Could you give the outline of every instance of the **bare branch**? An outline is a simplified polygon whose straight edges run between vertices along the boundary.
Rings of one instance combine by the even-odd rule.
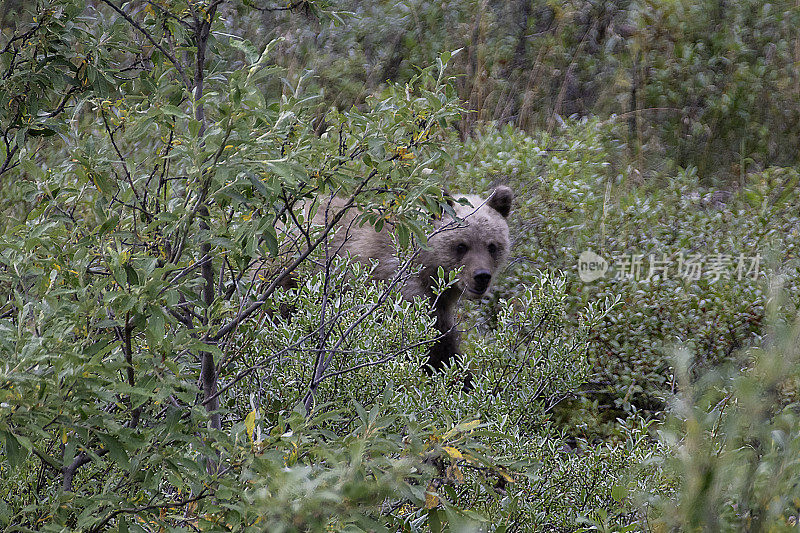
[[[109,0],[100,0],[119,14],[130,24],[140,32],[160,51],[167,57],[176,69],[182,79],[184,86],[188,89],[192,89],[189,80],[179,62],[174,58],[172,54],[160,45],[151,34],[118,7]]]
[[[294,10],[302,6],[308,2],[305,0],[300,0],[294,2],[287,6],[277,7],[259,7],[248,4],[248,6],[262,12],[268,12],[289,11]]]
[[[106,113],[101,108],[101,114],[106,132],[107,132],[113,148],[117,155],[133,194],[140,206],[139,210],[146,215],[148,219],[152,220],[153,215],[146,210],[146,206],[139,195],[134,184],[132,177],[124,158],[116,142],[113,131],[111,129],[107,119]]]
[[[399,269],[391,281],[375,303],[366,310],[340,335],[339,339],[332,349],[328,351],[327,357],[325,357],[325,352],[321,351],[317,358],[322,358],[315,366],[315,373],[309,386],[309,390],[304,397],[304,403],[307,412],[310,412],[312,400],[316,390],[321,382],[328,377],[339,374],[335,373],[329,374],[324,374],[330,365],[335,354],[340,348],[342,344],[363,321],[383,305],[393,290],[401,281],[405,279],[405,274],[411,266],[419,251],[416,251]],[[447,335],[443,333],[442,338]]]
[[[356,198],[363,190],[371,179],[378,173],[374,168],[370,173],[360,184],[342,208],[335,214],[324,228],[321,235],[289,265],[282,271],[262,293],[258,299],[241,312],[237,316],[211,336],[206,335],[205,341],[215,342],[226,335],[267,302],[270,297],[285,279],[294,272],[297,267],[304,262],[307,258],[328,236],[330,232],[353,206]]]
[[[91,457],[87,452],[83,451],[77,455],[69,466],[65,466],[61,470],[64,475],[64,478],[62,484],[62,489],[64,492],[68,492],[72,491],[72,483],[75,474],[80,467],[92,461]],[[102,449],[97,452],[97,456],[102,456],[109,452],[107,449]]]
[[[198,495],[196,496],[175,502],[168,502],[160,504],[152,504],[134,508],[126,509],[118,509],[110,513],[101,521],[89,530],[90,533],[96,533],[103,530],[112,519],[121,514],[134,514],[150,510],[157,509],[179,508],[202,499],[209,495],[208,488],[204,487]]]

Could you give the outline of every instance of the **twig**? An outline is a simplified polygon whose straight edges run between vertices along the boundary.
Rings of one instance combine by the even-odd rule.
[[[204,341],[215,342],[223,337],[263,305],[286,278],[293,273],[298,266],[325,240],[332,229],[353,206],[356,198],[372,178],[377,175],[377,169],[373,169],[367,177],[362,181],[341,210],[336,213],[325,227],[321,235],[288,266],[279,274],[255,302],[250,305],[227,324],[219,329],[216,333],[210,336],[206,334]],[[398,157],[394,155],[390,160]]]
[[[149,510],[157,509],[181,507],[204,498],[208,496],[208,488],[204,487],[202,491],[196,496],[176,502],[170,502],[159,504],[152,504],[130,509],[119,509],[111,512],[100,522],[94,526],[88,531],[91,533],[96,533],[104,529],[107,524],[114,518],[119,515],[124,513],[133,514]]]
[[[109,0],[100,0],[119,14],[130,24],[139,31],[160,51],[167,57],[174,66],[181,77],[185,87],[191,90],[191,86],[187,77],[181,66],[175,58],[154,39],[150,33],[143,28],[134,20]]]
[[[65,492],[72,492],[72,483],[75,474],[80,467],[92,461],[91,456],[83,450],[79,455],[75,457],[71,464],[62,468],[61,472],[65,475],[62,484],[62,490]],[[97,452],[97,456],[102,456],[109,452],[107,449],[102,449]]]

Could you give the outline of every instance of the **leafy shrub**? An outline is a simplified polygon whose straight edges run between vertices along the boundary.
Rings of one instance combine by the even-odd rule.
[[[415,65],[431,64],[442,50],[462,50],[453,63],[459,96],[472,112],[463,116],[458,128],[466,137],[488,121],[512,125],[534,136],[540,129],[552,133],[561,117],[617,117],[628,155],[639,172],[649,176],[667,172],[669,164],[697,167],[704,182],[743,183],[747,173],[775,165],[797,164],[798,127],[798,84],[796,34],[800,13],[792,0],[765,3],[747,0],[728,7],[714,2],[575,2],[559,6],[545,1],[473,2],[420,1],[412,5],[377,0],[369,2],[337,2],[344,24],[334,24],[324,20],[312,24],[284,12],[267,12],[243,25],[242,33],[285,37],[277,61],[299,77],[310,69],[317,78],[310,82],[326,93],[324,112],[330,104],[342,109],[358,104],[388,81],[403,83],[415,75]]]
[[[771,22],[748,3],[731,11],[733,19],[761,23],[725,33],[710,53],[703,40],[711,18],[694,19],[686,56],[650,38],[695,8],[681,4],[663,7],[656,25],[635,17],[637,50],[611,30],[631,13],[619,6],[604,7],[595,26],[593,5],[532,7],[515,40],[504,29],[514,6],[392,5],[393,22],[374,32],[379,3],[359,7],[369,15],[333,46],[339,14],[324,2],[303,2],[300,37],[268,42],[263,25],[275,15],[244,4],[125,4],[55,0],[35,5],[36,19],[14,18],[15,34],[0,47],[0,214],[0,524],[8,530],[403,530],[622,529],[658,523],[668,526],[780,527],[797,519],[793,499],[794,344],[778,349],[764,327],[765,308],[773,304],[777,322],[797,314],[797,169],[772,167],[750,174],[782,146],[772,135],[793,136],[785,86],[791,75],[786,34],[793,12]],[[401,256],[424,244],[430,217],[443,209],[442,180],[455,190],[484,192],[502,181],[518,192],[512,261],[494,296],[461,312],[459,327],[465,330],[463,362],[429,377],[419,370],[432,334],[425,302],[405,302],[388,286],[371,284],[364,268],[330,257],[327,228],[311,227],[306,207],[317,196],[337,195],[370,226],[393,224]],[[731,56],[737,82],[689,105],[693,137],[669,141],[707,144],[676,159],[712,166],[738,149],[738,185],[717,191],[706,173],[665,161],[657,176],[629,160],[629,145],[661,154],[657,133],[671,118],[640,131],[642,122],[556,118],[569,105],[589,104],[586,79],[606,83],[596,108],[631,110],[625,73],[664,61],[693,80],[634,76],[648,99],[657,86],[678,105],[688,97],[669,93],[672,82],[692,92],[708,74],[704,60]],[[621,254],[762,256],[758,279],[603,278],[587,285],[574,276],[577,253],[588,248],[603,255],[619,273]],[[419,44],[404,30],[413,22],[424,35],[441,13],[453,23]],[[368,76],[386,66],[403,84],[374,81],[375,96],[359,94]],[[744,89],[764,73],[759,91],[776,92],[760,112]],[[520,60],[549,82],[519,91],[531,78],[503,65]],[[654,423],[677,390],[683,395],[658,440]],[[778,36],[775,66],[747,49]],[[476,35],[460,55],[437,54],[457,34]],[[502,125],[479,125],[459,107],[458,90],[481,119],[500,114]],[[369,44],[399,36],[395,50],[366,54]],[[677,365],[669,354],[674,344],[685,344],[693,355]],[[546,39],[529,48],[525,36],[541,22]],[[784,286],[789,297],[778,305],[765,277]],[[462,82],[448,77],[447,65],[476,74]],[[325,42],[333,54],[314,59],[311,43]],[[342,92],[318,99],[317,84]],[[298,51],[288,74],[276,66]],[[319,79],[299,72],[315,66]]]
[[[457,156],[454,174],[449,178],[454,189],[474,187],[483,190],[497,183],[509,183],[518,193],[512,262],[498,289],[498,294],[513,294],[526,286],[534,269],[560,269],[569,273],[566,286],[572,309],[609,297],[619,297],[621,302],[596,331],[589,353],[594,373],[582,397],[565,411],[612,421],[622,413],[640,410],[653,414],[660,412],[676,387],[670,352],[673,345],[685,344],[693,351],[693,374],[731,359],[738,350],[758,341],[763,333],[767,278],[779,274],[792,289],[798,285],[796,238],[800,222],[790,207],[797,204],[796,170],[775,168],[750,176],[746,188],[731,191],[702,188],[693,168],[651,184],[639,185],[614,171],[620,165],[615,152],[619,142],[613,124],[590,121],[569,122],[553,135],[529,136],[510,127],[490,128],[467,142]],[[709,260],[722,253],[732,262],[718,281],[704,274],[697,280],[687,280],[675,271],[681,255],[700,254]],[[611,263],[611,271],[604,277],[587,285],[576,277],[578,254],[592,249]],[[620,259],[635,254],[642,255],[643,268],[637,277],[620,275]],[[661,261],[666,253],[672,268],[669,274],[648,280],[650,255]],[[488,309],[479,321],[491,324],[496,311]],[[799,302],[787,301],[784,309],[791,314]],[[759,256],[758,273],[747,273]],[[745,257],[743,272],[736,271],[741,256]]]
[[[718,4],[698,2],[677,2],[669,5],[645,2],[634,12],[641,30],[637,40],[641,61],[642,106],[663,110],[653,118],[660,137],[672,150],[670,156],[681,166],[696,165],[704,179],[720,175],[743,179],[748,171],[773,165],[790,165],[798,162],[781,147],[798,143],[797,117],[800,111],[790,95],[797,92],[797,71],[788,66],[797,59],[795,28],[800,21],[798,7],[787,2],[768,4],[747,1],[722,9]]]
[[[563,437],[548,421],[549,410],[582,381],[586,360],[590,331],[612,306],[589,306],[582,320],[568,321],[564,280],[552,274],[528,278],[528,288],[497,304],[497,326],[486,341],[470,333],[464,364],[429,378],[419,369],[432,329],[425,302],[404,302],[388,287],[371,284],[365,271],[332,258],[326,243],[331,227],[311,227],[305,205],[318,195],[337,195],[346,201],[341,211],[359,209],[363,224],[393,224],[400,250],[423,244],[430,216],[441,212],[443,200],[438,178],[444,167],[448,127],[460,111],[445,71],[449,54],[402,86],[393,86],[358,109],[327,113],[321,135],[301,85],[284,85],[281,93],[268,92],[278,73],[270,64],[276,42],[257,46],[225,35],[215,5],[149,6],[132,14],[107,1],[87,6],[75,0],[59,0],[37,6],[37,17],[2,52],[2,94],[14,101],[3,112],[4,176],[0,246],[0,472],[0,524],[14,530],[284,530],[347,529],[460,530],[516,521],[573,527],[578,517],[554,479],[576,479],[587,462],[562,455]],[[617,509],[604,495],[625,469],[622,461],[604,477],[600,497],[585,486],[586,500]],[[467,368],[475,374],[474,393],[460,390]],[[292,272],[301,274],[298,287],[282,290]],[[598,451],[592,464],[599,474],[608,451]],[[536,494],[546,494],[553,507],[543,510]],[[280,317],[286,307],[294,308],[290,320]]]
[[[693,385],[687,379],[686,352],[678,352],[676,365],[684,387],[672,406],[661,437],[670,450],[663,464],[679,483],[677,493],[650,500],[658,511],[652,526],[685,529],[712,528],[722,530],[747,529],[758,531],[788,530],[796,527],[798,512],[797,457],[798,447],[797,434],[798,420],[796,387],[797,383],[797,331],[794,325],[784,323],[773,330],[774,340],[761,348],[750,351],[747,366],[727,365],[707,374]]]

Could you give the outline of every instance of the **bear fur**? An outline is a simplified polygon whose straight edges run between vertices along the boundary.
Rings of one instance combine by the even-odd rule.
[[[420,272],[407,278],[401,289],[402,296],[409,301],[415,297],[423,297],[430,300],[440,338],[430,347],[428,365],[433,369],[440,369],[457,357],[459,337],[456,327],[456,309],[461,298],[478,299],[485,295],[508,256],[510,245],[508,220],[513,200],[513,192],[509,187],[499,186],[485,199],[475,195],[455,196],[452,205],[456,218],[447,215],[434,221],[434,231],[429,237],[427,247],[419,251],[414,261]],[[374,264],[373,278],[388,282],[394,279],[400,266],[400,260],[395,256],[391,230],[387,224],[378,232],[369,224],[359,225],[357,221],[358,212],[352,212],[342,219],[330,245],[333,252],[341,256],[349,255],[369,267]],[[446,274],[461,267],[457,282],[437,297],[433,295],[440,266]],[[314,222],[325,226],[328,218],[342,207],[343,201],[336,199],[317,209]]]

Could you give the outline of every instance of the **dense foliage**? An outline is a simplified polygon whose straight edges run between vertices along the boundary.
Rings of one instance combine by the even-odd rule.
[[[477,122],[486,121],[511,124],[531,134],[543,129],[552,133],[559,116],[584,115],[615,116],[637,172],[648,175],[671,170],[673,165],[696,166],[705,182],[739,180],[751,170],[796,163],[800,138],[800,76],[796,67],[800,58],[800,9],[793,0],[766,3],[756,0],[731,3],[712,1],[670,1],[554,2],[525,0],[453,2],[432,1],[398,2],[384,1],[337,1],[334,6],[352,14],[346,30],[327,21],[313,22],[281,12],[266,12],[251,31],[284,38],[277,61],[298,75],[310,69],[327,101],[345,107],[357,103],[387,81],[410,80],[418,66],[431,64],[440,51],[462,49],[453,66],[459,96],[473,113],[463,115],[458,127],[467,136]]]
[[[616,3],[308,1],[280,4],[226,1],[8,0],[0,8],[0,528],[7,531],[375,531],[782,530],[798,524],[798,270],[800,11],[795,3],[621,2]],[[443,190],[485,193],[502,183],[515,189],[512,259],[491,297],[463,305],[458,325],[464,332],[462,362],[430,376],[421,370],[435,333],[426,300],[404,301],[395,288],[414,272],[413,253],[425,244],[431,220],[449,208]],[[393,228],[402,269],[391,284],[371,283],[368,269],[331,253],[329,237],[336,227],[311,224],[317,198],[336,195],[344,201],[333,220],[357,210],[360,224]],[[607,262],[608,272],[590,282],[580,279],[579,254],[590,251]],[[454,282],[454,273],[437,281],[442,291]]]
[[[576,306],[617,294],[624,301],[597,332],[589,352],[597,371],[589,385],[592,398],[612,408],[604,414],[612,420],[624,410],[662,411],[675,384],[671,349],[683,345],[693,353],[692,372],[697,373],[726,360],[764,334],[767,281],[778,276],[791,299],[784,304],[790,313],[796,310],[799,278],[797,240],[791,237],[800,233],[800,220],[796,215],[798,170],[791,168],[774,168],[750,176],[746,187],[736,190],[716,190],[700,185],[695,168],[633,188],[613,165],[618,136],[609,124],[587,121],[568,125],[555,136],[528,136],[509,127],[482,132],[464,144],[455,161],[452,181],[477,183],[486,188],[495,179],[511,183],[520,194],[514,258],[502,285],[502,293],[512,293],[525,284],[530,269],[575,270],[580,252],[591,249],[610,262],[610,272],[588,285],[573,276],[570,291]],[[693,279],[678,267],[681,258],[702,260],[706,269]],[[666,275],[650,269],[653,263],[670,267]],[[715,273],[711,269],[719,255],[727,258]],[[633,257],[640,259],[640,267],[632,268]]]

